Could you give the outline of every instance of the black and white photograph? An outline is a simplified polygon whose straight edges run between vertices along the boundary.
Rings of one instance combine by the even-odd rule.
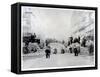
[[[95,10],[72,9],[58,8],[42,7],[22,6],[21,9],[21,69],[22,71],[31,70],[37,70],[50,69],[69,68],[88,67],[95,67]]]

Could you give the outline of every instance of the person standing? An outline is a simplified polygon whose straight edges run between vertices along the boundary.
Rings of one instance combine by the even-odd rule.
[[[49,46],[48,45],[45,51],[46,57],[46,58],[50,58],[51,51]]]
[[[86,41],[87,41],[85,37],[84,37],[82,41],[82,42],[81,46],[86,47]]]
[[[75,46],[74,51],[74,55],[77,56],[78,56],[77,48]]]

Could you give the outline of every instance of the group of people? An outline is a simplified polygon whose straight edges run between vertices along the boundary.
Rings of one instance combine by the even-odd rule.
[[[78,56],[78,54],[80,53],[80,47],[76,45],[79,45],[80,44],[80,37],[74,38],[73,37],[69,37],[68,45],[70,53],[74,53],[75,56]],[[74,44],[74,45],[73,45]],[[73,45],[73,46],[72,45]]]
[[[76,55],[77,57],[80,52],[80,47],[69,47],[69,49],[70,53],[74,53],[75,57]]]
[[[46,43],[46,47],[45,52],[46,58],[50,58],[51,50],[51,49],[47,42]],[[70,39],[68,43],[68,47],[69,46],[73,43],[77,43],[76,42],[80,43],[80,37],[74,39],[74,40],[73,42],[73,37],[70,37]],[[78,54],[80,50],[81,49],[75,48],[74,49],[73,51],[73,49],[71,46],[69,49],[70,53],[74,53],[73,52],[74,50],[75,55],[76,56],[78,56]],[[64,55],[65,51],[62,47],[61,52],[62,55],[63,53]],[[54,52],[53,54],[57,54],[57,49],[55,47]]]
[[[70,36],[70,41],[69,39],[68,44],[66,48],[68,48],[70,53],[74,53],[74,56],[78,56],[80,52],[80,46],[85,47],[86,47],[86,43],[87,39],[86,38],[82,38],[80,43],[80,37],[75,38],[71,37]],[[50,58],[51,50],[50,46],[47,45],[46,47],[47,47],[45,51],[46,55],[46,58]],[[93,52],[93,47],[92,49],[93,45],[91,45],[87,48],[89,49],[89,53]],[[65,49],[62,48],[61,50],[61,54],[64,54],[65,53]],[[55,47],[53,54],[57,54],[57,49]]]
[[[50,46],[47,46],[45,50],[45,52],[46,58],[50,58],[51,53],[51,49]],[[79,56],[78,55],[80,51],[81,50],[77,48],[73,48],[72,50],[71,46],[69,49],[70,53],[74,53],[72,52],[74,51],[75,56]],[[53,54],[57,54],[57,49],[55,47]],[[65,52],[65,50],[63,49],[61,49],[61,54],[64,54]]]
[[[80,39],[80,37],[75,38],[71,37],[70,36],[70,40],[68,42],[69,49],[70,53],[74,53],[75,57],[76,55],[77,57],[80,52],[80,47],[84,47],[85,49],[85,47],[89,49],[88,50],[89,54],[91,54],[95,51],[94,50],[93,40],[89,39],[84,36],[84,37]],[[88,43],[90,45],[87,45],[87,41]],[[74,46],[71,45],[75,44],[74,45]],[[92,43],[91,44],[91,42],[92,42]]]
[[[76,43],[80,45],[81,46],[86,47],[86,44],[87,40],[88,39],[84,38],[80,40],[80,37],[75,38],[71,37],[69,37],[69,39],[67,43],[67,47],[66,45],[65,48],[69,48],[70,53],[74,53],[75,57],[76,55],[77,57],[80,52],[80,47],[75,46],[71,46]],[[31,41],[27,41],[26,39],[25,44],[24,50],[23,48],[24,53],[28,53],[30,51],[28,50],[29,42],[35,43],[33,42],[38,43],[38,46],[39,44],[41,48],[40,41],[40,39],[35,39],[36,37],[35,32],[33,36],[32,34],[29,39]],[[49,46],[49,42],[51,42],[46,40],[45,42],[46,46],[45,52],[46,56],[46,58],[50,58],[51,51],[51,47]],[[95,50],[93,50],[93,45],[90,45],[89,48],[89,53],[91,53]],[[65,53],[65,49],[62,48],[61,50],[61,54],[64,54]],[[57,48],[55,48],[53,54],[57,54]],[[35,52],[38,50],[33,50],[33,49],[31,50]],[[45,46],[43,44],[42,50]],[[63,42],[62,44],[64,44]],[[80,43],[80,41],[81,41],[81,42]]]

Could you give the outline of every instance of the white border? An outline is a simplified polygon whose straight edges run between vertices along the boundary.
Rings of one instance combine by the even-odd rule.
[[[22,35],[23,31],[22,30],[22,25],[21,28],[21,71],[26,71],[31,70],[29,71],[34,70],[40,70],[51,69],[55,69],[68,68],[74,68],[87,67],[95,67],[95,24],[94,27],[94,65],[87,65],[77,66],[73,66],[59,67],[53,67],[39,68],[31,68],[23,69],[22,64],[23,64],[23,60],[22,53],[23,49],[22,46],[23,48],[22,39],[23,41]],[[22,8],[25,7],[34,7],[32,6],[21,6],[21,26],[22,24],[22,16],[23,12]],[[61,9],[59,8],[54,8],[55,9]],[[80,10],[81,12],[81,9],[77,9],[77,10]],[[72,9],[72,10],[76,10],[76,9]],[[40,8],[42,7],[37,7]],[[50,9],[49,6],[48,8]],[[63,9],[62,7],[61,10]],[[43,8],[45,8],[44,6]],[[93,9],[92,11],[94,11]],[[46,7],[46,9],[47,9],[47,8]],[[69,8],[69,10],[70,10],[70,9]],[[84,11],[85,11],[85,10],[84,9]],[[90,10],[89,9],[89,11],[90,11]],[[96,18],[96,17],[95,16],[95,18]],[[94,20],[95,20],[95,19],[94,18]],[[53,9],[53,8],[52,8],[52,9]]]

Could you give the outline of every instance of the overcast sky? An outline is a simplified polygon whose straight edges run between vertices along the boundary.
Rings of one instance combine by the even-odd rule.
[[[60,40],[65,39],[70,36],[71,36],[74,29],[73,24],[75,24],[76,21],[77,23],[77,19],[79,22],[80,18],[76,18],[78,17],[73,15],[77,15],[72,13],[75,13],[75,10],[71,9],[65,9],[51,8],[35,7],[24,7],[26,6],[22,7],[22,26],[23,32],[28,32],[26,31],[30,32],[35,33],[38,35],[39,35],[44,38],[54,38]],[[78,11],[80,16],[81,15],[83,14],[80,14],[84,11]]]

